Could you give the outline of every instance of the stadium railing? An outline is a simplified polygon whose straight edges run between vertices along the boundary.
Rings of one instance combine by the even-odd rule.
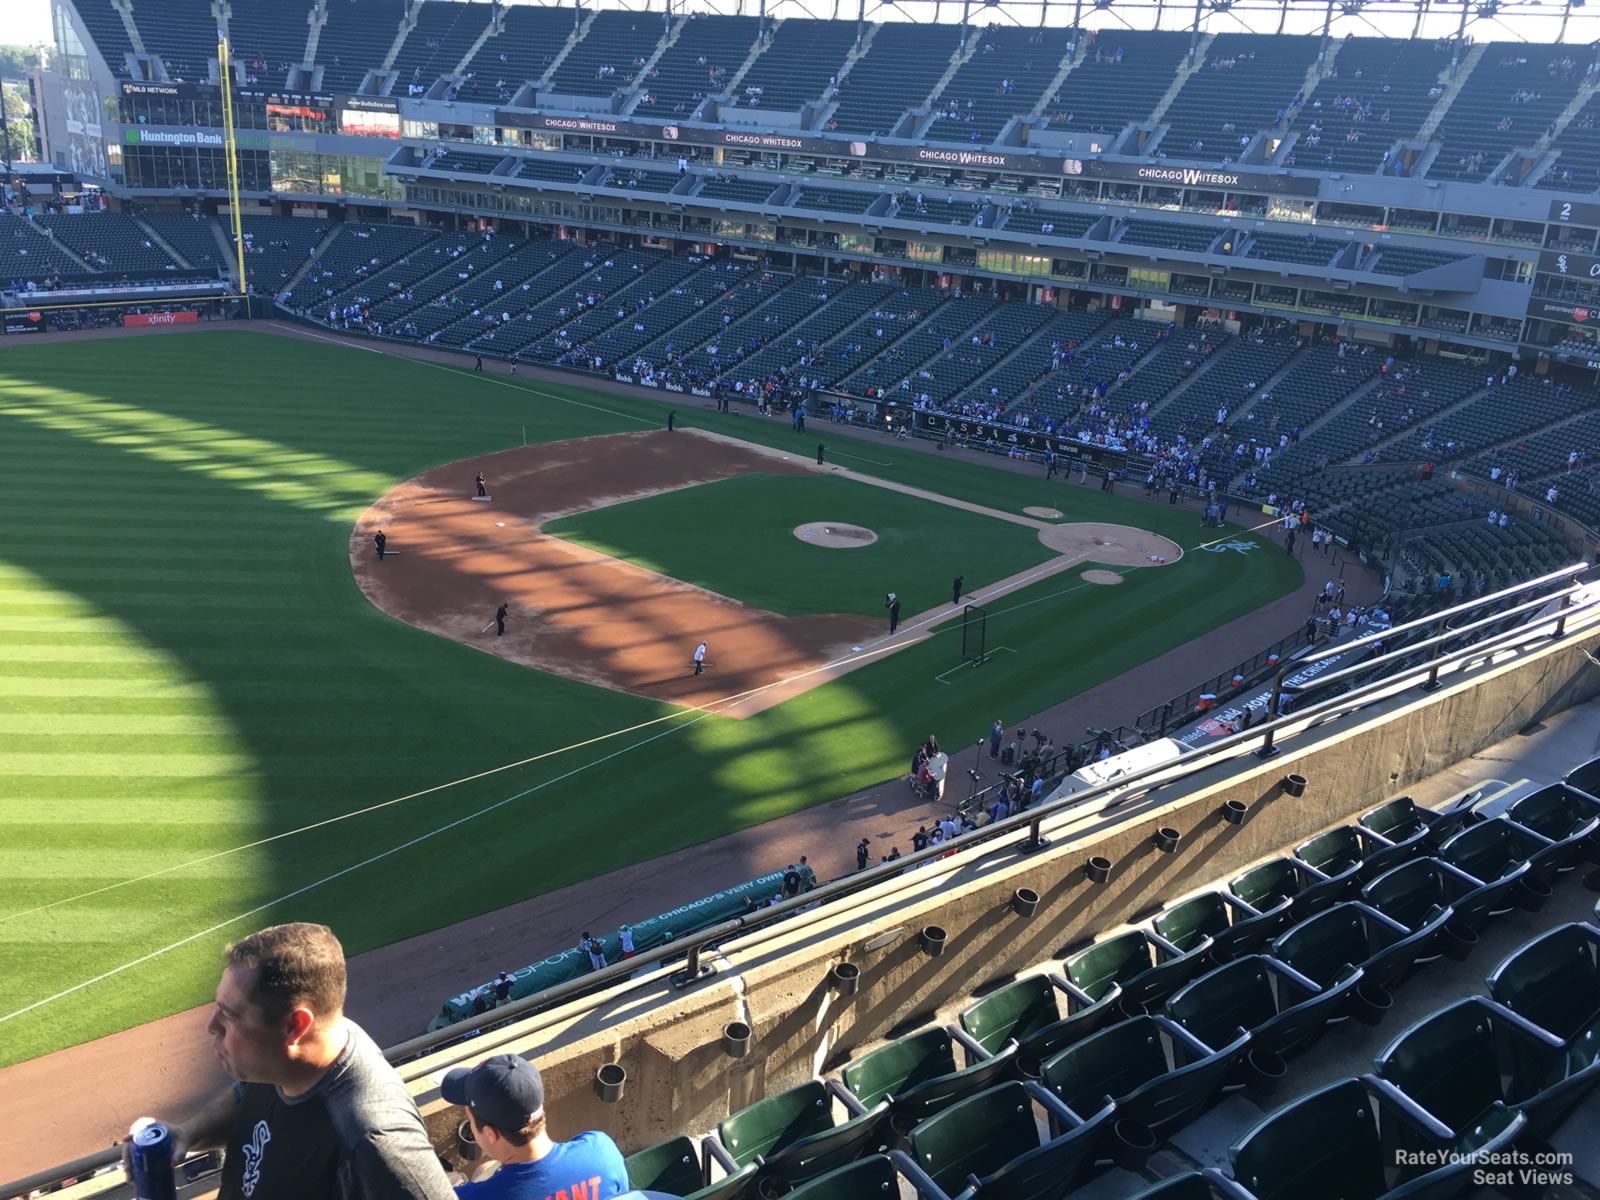
[[[681,991],[717,973],[710,960],[720,944],[880,886],[954,851],[971,851],[991,841],[1024,852],[1048,846],[1043,827],[1056,819],[1094,810],[1114,820],[1135,818],[1129,799],[1177,784],[1244,756],[1268,757],[1280,751],[1279,738],[1309,733],[1339,718],[1416,689],[1431,690],[1444,676],[1570,639],[1594,637],[1600,617],[1600,587],[1576,582],[1592,565],[1581,562],[1368,637],[1379,641],[1422,632],[1425,637],[1346,671],[1332,671],[1299,692],[1293,711],[1224,738],[1178,760],[1131,771],[1116,779],[959,836],[952,841],[846,876],[754,914],[734,918],[683,939],[497,1009],[480,1020],[469,1021],[392,1046],[385,1053],[397,1065],[432,1055],[597,992],[609,990],[652,968],[683,960],[669,980]],[[117,1166],[121,1152],[113,1148],[0,1186],[0,1197],[24,1196],[71,1178],[81,1179]],[[1319,702],[1307,703],[1309,697],[1359,673],[1372,679]],[[1318,657],[1342,653],[1352,642],[1320,652]]]

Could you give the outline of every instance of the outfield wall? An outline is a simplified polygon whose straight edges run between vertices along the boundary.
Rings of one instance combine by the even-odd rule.
[[[458,1113],[438,1096],[437,1077],[451,1065],[510,1050],[538,1060],[558,1137],[588,1127],[605,1127],[630,1152],[680,1132],[700,1133],[756,1098],[798,1084],[901,1027],[963,1004],[975,989],[1211,882],[1224,879],[1364,810],[1530,724],[1600,693],[1600,674],[1584,651],[1600,648],[1600,627],[1592,624],[1567,640],[1514,651],[1455,673],[1432,695],[1411,689],[1284,739],[1278,757],[1218,763],[1185,782],[1059,817],[1044,829],[1053,844],[1030,855],[1019,847],[1020,835],[991,849],[942,859],[903,878],[723,945],[715,977],[679,993],[661,972],[402,1067],[440,1149],[452,1152]],[[595,1071],[606,1062],[624,1065],[629,1077],[620,1103],[602,1104],[593,1086]],[[841,1001],[828,989],[828,968],[841,960],[861,967],[858,994]],[[725,1023],[750,1023],[755,1035],[749,1057],[725,1057],[720,1042]],[[1018,886],[1035,889],[1043,900],[1032,920],[1013,915],[1008,902]],[[917,932],[929,924],[948,931],[947,953],[934,959],[921,952]],[[1091,884],[1081,868],[1092,853],[1116,863],[1108,884]],[[1174,826],[1184,835],[1178,854],[1162,854],[1151,842],[1159,826]],[[1227,825],[1217,811],[1230,798],[1251,806],[1243,825]],[[1280,783],[1292,771],[1311,781],[1305,798],[1287,797]]]

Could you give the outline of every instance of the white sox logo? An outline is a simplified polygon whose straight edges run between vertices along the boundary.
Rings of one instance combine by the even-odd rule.
[[[260,1170],[265,1148],[271,1139],[270,1129],[266,1121],[260,1120],[254,1127],[250,1141],[243,1149],[244,1163],[241,1185],[242,1194],[247,1198],[252,1197],[260,1179]]]
[[[1231,552],[1242,554],[1248,553],[1257,549],[1258,543],[1242,540],[1231,540],[1204,545],[1198,548],[1203,551],[1216,554]]]

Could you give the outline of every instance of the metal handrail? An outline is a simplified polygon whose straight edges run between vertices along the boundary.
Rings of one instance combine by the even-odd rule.
[[[685,988],[715,972],[700,957],[730,937],[771,924],[816,905],[845,898],[949,853],[1026,832],[1016,847],[1029,852],[1048,844],[1041,834],[1044,822],[1118,793],[1149,790],[1138,785],[1165,786],[1206,769],[1260,738],[1257,755],[1265,758],[1276,752],[1275,737],[1279,729],[1309,724],[1407,685],[1424,669],[1418,665],[1397,678],[1385,678],[1288,715],[1274,716],[1286,665],[1275,683],[1273,704],[1266,723],[1219,738],[1205,748],[1176,761],[1155,764],[961,835],[955,839],[832,881],[752,915],[736,917],[700,931],[682,943],[670,943],[499,1008],[475,1024],[465,1021],[388,1048],[385,1053],[391,1063],[402,1063],[537,1014],[569,1000],[625,982],[646,967],[684,956],[685,968],[669,976],[674,987]],[[1467,613],[1588,571],[1591,564],[1579,563],[1402,625],[1300,658],[1291,668],[1340,654],[1365,641],[1378,641],[1425,626],[1440,626],[1452,616]],[[0,1187],[0,1197],[23,1195],[69,1176],[89,1174],[119,1162],[121,1151],[115,1147]],[[1503,644],[1529,636],[1523,626],[1430,659],[1425,687],[1437,679],[1440,668],[1494,653]],[[1517,607],[1534,608],[1560,598],[1563,607],[1553,617],[1552,637],[1564,637],[1569,616],[1600,609],[1600,597],[1580,607],[1569,605],[1578,588],[1566,588]],[[1429,640],[1435,645],[1465,636],[1484,623],[1506,619],[1513,612],[1505,611]],[[1318,679],[1297,693],[1302,696],[1354,671],[1371,672],[1372,661]],[[1397,658],[1411,656],[1414,646],[1391,652]],[[642,988],[658,981],[653,974],[637,981]]]
[[[1348,643],[1334,645],[1285,664],[1275,675],[1268,708],[1269,718],[1277,717],[1286,676],[1304,670],[1308,664],[1344,654],[1359,647],[1380,643],[1419,629],[1430,628],[1436,635],[1404,649],[1407,654],[1414,653],[1419,645],[1440,646],[1445,641],[1458,637],[1481,622],[1460,630],[1448,630],[1448,622],[1454,616],[1476,611],[1531,590],[1573,578],[1591,569],[1591,564],[1580,562],[1500,590],[1483,597],[1461,603],[1414,620],[1369,633]],[[1368,663],[1320,677],[1296,692],[1298,698],[1358,671],[1369,671],[1372,665]],[[1561,597],[1564,606],[1577,589],[1569,588],[1539,598],[1512,611],[1539,606]],[[1263,744],[1258,753],[1263,759],[1275,753],[1275,722],[1269,719]],[[1430,686],[1438,680],[1436,665],[1429,678]],[[1492,615],[1494,620],[1502,619],[1511,613],[1504,611]]]

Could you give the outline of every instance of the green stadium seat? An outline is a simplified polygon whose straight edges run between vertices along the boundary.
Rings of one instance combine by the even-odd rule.
[[[1473,806],[1479,797],[1479,792],[1468,792],[1443,809],[1437,811],[1417,805],[1410,796],[1398,797],[1358,817],[1358,824],[1398,845],[1415,839],[1425,848],[1436,851],[1440,843],[1457,831],[1472,818]]]
[[[898,1175],[892,1162],[886,1155],[874,1154],[821,1175],[787,1193],[787,1200],[896,1200],[899,1195]]]
[[[1093,998],[1109,997],[1113,989],[1117,990],[1116,1004],[1125,1015],[1138,1015],[1204,971],[1209,964],[1210,940],[1195,943],[1185,952],[1146,930],[1135,929],[1084,947],[1065,960],[1064,967],[1067,982]]]
[[[1278,858],[1259,865],[1236,878],[1228,886],[1235,896],[1261,911],[1272,909],[1286,901],[1291,904],[1293,917],[1299,919],[1324,910],[1349,898],[1358,883],[1354,878],[1331,880],[1307,865],[1292,858]]]
[[[1256,1200],[1446,1200],[1468,1190],[1477,1163],[1459,1158],[1438,1167],[1410,1166],[1410,1151],[1448,1152],[1452,1147],[1448,1130],[1382,1082],[1351,1079],[1338,1082],[1294,1101],[1268,1115],[1230,1149],[1231,1175]],[[1526,1120],[1519,1114],[1503,1114],[1503,1125],[1485,1129],[1474,1148],[1491,1153],[1501,1152],[1520,1134]]]
[[[1098,1107],[1107,1096],[1116,1101],[1118,1134],[1127,1136],[1132,1126],[1158,1140],[1191,1121],[1215,1101],[1249,1042],[1249,1035],[1240,1030],[1232,1041],[1214,1050],[1165,1017],[1136,1017],[1110,1027],[1060,1052],[1044,1064],[1040,1082],[1076,1113]]]
[[[793,1185],[885,1148],[888,1104],[884,1102],[839,1124],[835,1121],[832,1096],[824,1082],[815,1080],[761,1100],[718,1123],[715,1139],[706,1141],[706,1150],[730,1172],[751,1164],[759,1167],[764,1187],[772,1182]]]
[[[1488,989],[1492,998],[1525,1020],[1570,1043],[1600,1029],[1600,929],[1581,923],[1571,923],[1557,928],[1532,941],[1502,961],[1488,977]]]
[[[1417,805],[1408,794],[1390,801],[1361,815],[1357,821],[1359,825],[1397,845],[1408,844],[1427,845],[1439,814]]]
[[[1444,953],[1459,959],[1476,943],[1475,935],[1450,934],[1453,912],[1444,898],[1447,879],[1453,891],[1469,895],[1473,884],[1458,873],[1450,874],[1431,868],[1438,866],[1437,860],[1425,859],[1394,868],[1380,875],[1362,889],[1361,901],[1414,933],[1424,932],[1430,935],[1418,941],[1416,960],[1419,964],[1432,961]],[[1408,870],[1414,863],[1430,869]]]
[[[1166,1015],[1209,1046],[1217,1047],[1233,1039],[1241,1026],[1251,1034],[1249,1049],[1239,1066],[1244,1081],[1267,1091],[1284,1075],[1283,1059],[1307,1046],[1321,1034],[1330,1020],[1340,1017],[1362,974],[1358,968],[1346,967],[1332,985],[1324,989],[1283,964],[1263,955],[1252,955],[1223,965],[1187,985],[1167,1001]]]
[[[1120,991],[1110,991],[1102,997],[1092,998],[1081,991],[1075,994],[1063,983],[1046,974],[1020,978],[976,1002],[959,1015],[960,1026],[982,1049],[991,1054],[999,1053],[1009,1040],[1019,1043],[1014,1066],[1025,1075],[1036,1075],[1043,1058],[1070,1043],[1088,1035],[1120,1016],[1115,1006]]]
[[[1475,995],[1428,1016],[1397,1037],[1376,1059],[1376,1073],[1439,1120],[1459,1138],[1475,1127],[1500,1121],[1503,1109],[1520,1110],[1528,1119],[1528,1133],[1545,1138],[1600,1080],[1600,1040],[1592,1032],[1572,1047],[1493,1002]]]
[[[1413,971],[1420,948],[1434,935],[1428,930],[1413,932],[1361,902],[1347,902],[1302,921],[1275,940],[1270,954],[1325,989],[1336,985],[1347,966],[1361,967],[1363,976],[1351,1001],[1352,1011],[1362,1020],[1376,1023],[1393,1000],[1389,993]]]
[[[1514,802],[1505,814],[1509,819],[1552,842],[1554,847],[1546,853],[1555,859],[1557,871],[1571,871],[1582,859],[1595,857],[1600,819],[1600,801],[1576,789],[1561,785],[1550,785]]]
[[[758,1169],[752,1164],[738,1169],[723,1178],[688,1195],[684,1200],[761,1200],[760,1177]]]
[[[1440,847],[1439,858],[1478,880],[1493,891],[1494,906],[1489,909],[1491,915],[1500,915],[1516,907],[1536,911],[1549,896],[1549,877],[1556,871],[1556,860],[1540,856],[1552,846],[1548,840],[1503,818],[1494,818],[1463,828]]]
[[[1206,1172],[1194,1171],[1166,1179],[1155,1185],[1132,1196],[1128,1200],[1250,1200],[1247,1194],[1216,1172]]]
[[[1203,948],[1202,941],[1210,939],[1209,956],[1220,962],[1256,952],[1287,926],[1291,905],[1286,901],[1264,914],[1224,890],[1201,893],[1166,908],[1152,920],[1152,927],[1157,934],[1184,952]]]
[[[626,1157],[625,1164],[631,1189],[658,1192],[683,1197],[705,1187],[705,1174],[695,1142],[689,1137],[681,1135]]]
[[[1600,800],[1600,756],[1579,765],[1565,775],[1562,781],[1569,786]]]
[[[1478,932],[1490,918],[1491,910],[1497,902],[1497,891],[1437,858],[1415,859],[1394,869],[1368,884],[1363,890],[1363,900],[1392,919],[1413,930],[1426,923],[1428,912],[1441,907],[1448,909],[1446,929],[1441,941],[1449,953],[1454,939],[1457,951],[1476,944]]]
[[[910,1157],[946,1196],[974,1199],[979,1196],[1007,1197],[1016,1200],[1052,1200],[1069,1192],[1095,1162],[1113,1112],[1112,1105],[1102,1105],[1087,1121],[1049,1105],[1053,1132],[1058,1123],[1069,1126],[1041,1145],[1033,1104],[1036,1086],[1012,1081],[962,1100],[910,1131]]]
[[[1397,845],[1358,825],[1345,825],[1328,830],[1298,847],[1294,852],[1296,857],[1332,879],[1346,879],[1354,874],[1368,881],[1389,868],[1413,857],[1419,846],[1416,842]]]
[[[1015,1070],[1016,1046],[1007,1045],[990,1057],[977,1059],[963,1068],[956,1063],[955,1038],[945,1028],[935,1027],[891,1042],[845,1066],[842,1072],[843,1087],[866,1109],[888,1100],[892,1127],[901,1134],[956,1101],[1002,1082]]]

